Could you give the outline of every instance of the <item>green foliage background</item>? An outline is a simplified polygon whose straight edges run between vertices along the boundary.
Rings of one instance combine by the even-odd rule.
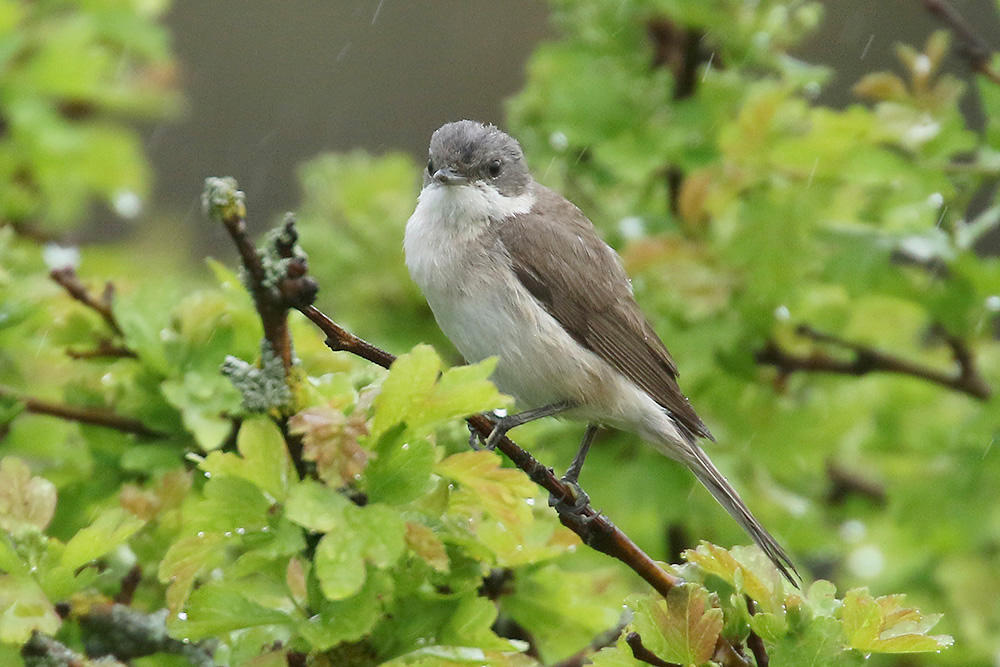
[[[581,546],[546,506],[546,497],[495,455],[469,452],[460,417],[508,404],[487,381],[490,365],[445,370],[429,343],[449,362],[459,362],[404,270],[402,226],[414,206],[421,163],[403,155],[322,155],[302,166],[301,242],[321,287],[320,305],[342,324],[394,352],[411,351],[388,374],[325,347],[312,327],[292,318],[299,366],[292,406],[276,406],[270,415],[247,415],[238,392],[218,371],[227,356],[254,361],[262,334],[254,308],[232,269],[209,263],[214,281],[194,287],[145,270],[158,259],[116,247],[85,248],[79,272],[99,295],[102,280],[113,280],[116,330],[46,277],[54,252],[36,239],[77,225],[88,201],[149,189],[149,169],[124,119],[158,117],[177,109],[165,32],[156,22],[163,7],[149,2],[0,2],[0,663],[17,665],[32,630],[51,635],[80,652],[96,631],[88,624],[138,566],[139,582],[130,606],[145,613],[167,608],[166,628],[176,638],[215,645],[217,664],[286,665],[290,655],[308,654],[316,664],[549,664],[583,649],[619,621],[623,602],[648,647],[673,663],[704,664],[719,633],[741,643],[751,628],[764,639],[774,664],[991,665],[1000,650],[1000,426],[997,398],[984,400],[912,377],[794,373],[786,377],[754,360],[769,343],[795,354],[843,355],[796,333],[799,323],[942,370],[956,369],[941,332],[959,338],[994,390],[1000,384],[1000,262],[976,254],[976,246],[1000,221],[1000,87],[981,76],[971,90],[937,70],[950,45],[945,32],[923,45],[901,46],[895,72],[876,72],[857,82],[858,103],[839,110],[815,103],[831,72],[795,59],[788,51],[823,22],[818,4],[802,2],[552,1],[557,36],[530,59],[526,88],[510,102],[507,129],[521,140],[536,177],[575,200],[623,256],[639,301],[679,362],[684,388],[719,444],[709,449],[764,523],[779,536],[811,582],[804,595],[783,586],[751,550],[701,546],[676,570],[696,583],[659,602],[628,570]],[[747,539],[685,471],[625,434],[604,435],[580,480],[598,506],[654,557],[674,562],[701,540],[740,545]],[[516,439],[549,465],[563,468],[583,432],[579,424],[542,423],[516,431]],[[156,437],[43,416],[26,396],[140,420]],[[681,64],[656,50],[664,34],[704,36],[702,55]],[[909,609],[909,603],[944,616],[936,631],[955,636],[955,647],[920,657],[897,652],[933,651],[948,643],[927,635],[936,618]],[[180,665],[192,659],[168,642],[137,665]],[[598,665],[638,665],[622,640],[594,657]],[[301,479],[286,449],[287,432],[301,438],[308,475]],[[982,108],[986,127],[972,130],[957,105],[973,97]],[[105,342],[128,353],[71,359]],[[740,595],[753,596],[761,612],[752,621]]]

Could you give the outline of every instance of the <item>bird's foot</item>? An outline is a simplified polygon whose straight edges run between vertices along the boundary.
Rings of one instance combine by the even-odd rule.
[[[590,498],[575,479],[571,479],[564,476],[561,480],[567,490],[565,496],[556,499],[555,495],[550,495],[549,501],[549,505],[556,508],[559,513],[566,512],[579,515],[585,507],[589,506],[590,502]],[[588,517],[580,517],[585,520]]]
[[[484,449],[491,450],[494,448],[488,445],[489,439],[493,437],[493,433],[488,436],[484,436],[470,424],[466,424],[469,431],[469,438],[468,442],[471,449],[475,451],[480,451]],[[495,427],[500,418],[494,413],[483,413],[484,417],[492,423]]]

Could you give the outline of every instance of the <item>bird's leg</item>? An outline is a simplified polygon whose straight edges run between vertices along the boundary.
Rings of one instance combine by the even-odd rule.
[[[516,427],[535,420],[557,414],[576,407],[576,403],[569,400],[563,400],[551,404],[509,415],[497,420],[491,433],[485,444],[486,449],[493,450],[500,439],[510,430]]]
[[[467,427],[469,431],[469,447],[475,451],[479,451],[484,448],[480,446],[480,443],[485,444],[486,437],[479,433],[472,425],[467,423]],[[493,426],[498,422],[500,418],[495,411],[490,411],[492,412],[483,413],[483,415]]]
[[[569,511],[578,511],[590,503],[589,497],[578,484],[578,479],[587,454],[599,428],[597,424],[590,423],[587,427],[579,449],[561,481],[569,487],[570,491],[566,496],[558,500],[555,504],[562,505]]]

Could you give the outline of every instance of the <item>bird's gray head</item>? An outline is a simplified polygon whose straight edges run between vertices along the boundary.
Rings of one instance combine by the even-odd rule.
[[[468,120],[463,120],[446,124],[433,133],[430,144],[429,157],[424,176],[424,186],[434,183],[445,185],[458,185],[471,184],[479,187],[488,186],[494,188],[504,197],[516,197],[525,193],[532,179],[524,162],[522,151],[517,141],[494,126]]]

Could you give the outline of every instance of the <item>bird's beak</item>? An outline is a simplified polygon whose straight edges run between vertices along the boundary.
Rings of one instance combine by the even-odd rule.
[[[433,177],[434,180],[445,185],[460,185],[468,182],[468,178],[462,175],[450,168],[443,168],[436,171]]]

